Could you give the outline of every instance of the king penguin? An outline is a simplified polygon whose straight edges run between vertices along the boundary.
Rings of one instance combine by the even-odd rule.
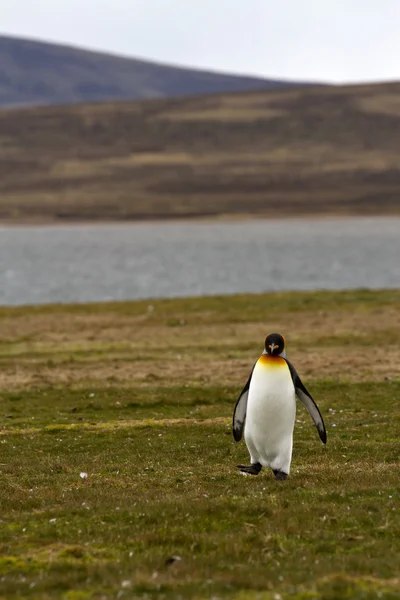
[[[243,433],[250,456],[250,466],[237,465],[243,473],[258,475],[263,466],[271,468],[277,480],[285,480],[289,474],[292,456],[293,434],[296,412],[296,394],[307,409],[317,428],[321,440],[325,445],[327,437],[323,418],[315,402],[301,381],[296,370],[286,357],[285,342],[283,335],[273,333],[266,337],[264,351],[253,367],[248,380],[236,403],[233,416],[233,436],[237,442],[241,440]]]

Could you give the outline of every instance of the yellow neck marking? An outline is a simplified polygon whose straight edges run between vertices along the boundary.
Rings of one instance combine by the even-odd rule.
[[[288,366],[286,362],[282,357],[278,356],[272,356],[267,354],[263,354],[259,359],[259,363],[263,366],[268,367],[281,367]]]

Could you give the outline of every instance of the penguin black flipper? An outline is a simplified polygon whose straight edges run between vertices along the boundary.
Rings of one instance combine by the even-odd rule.
[[[314,422],[317,428],[321,441],[326,445],[327,437],[326,430],[322,416],[317,405],[308,391],[302,382],[294,366],[286,359],[292,378],[296,394],[306,408]]]
[[[254,365],[252,369],[249,377],[242,391],[239,396],[234,409],[233,418],[232,430],[235,441],[239,442],[242,438],[246,414],[249,389],[250,384],[255,365]]]

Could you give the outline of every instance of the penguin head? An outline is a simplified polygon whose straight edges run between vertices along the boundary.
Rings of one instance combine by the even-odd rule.
[[[272,356],[277,356],[281,355],[284,351],[285,347],[285,341],[283,336],[277,333],[272,333],[267,336],[265,340],[265,349],[266,353]]]

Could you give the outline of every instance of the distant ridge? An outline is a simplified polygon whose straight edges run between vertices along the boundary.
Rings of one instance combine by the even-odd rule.
[[[225,93],[303,85],[299,82],[291,82],[243,76],[237,76],[160,64],[153,62],[122,57],[56,44],[0,35],[0,107],[47,105],[65,105],[77,103],[158,98],[215,93]]]

